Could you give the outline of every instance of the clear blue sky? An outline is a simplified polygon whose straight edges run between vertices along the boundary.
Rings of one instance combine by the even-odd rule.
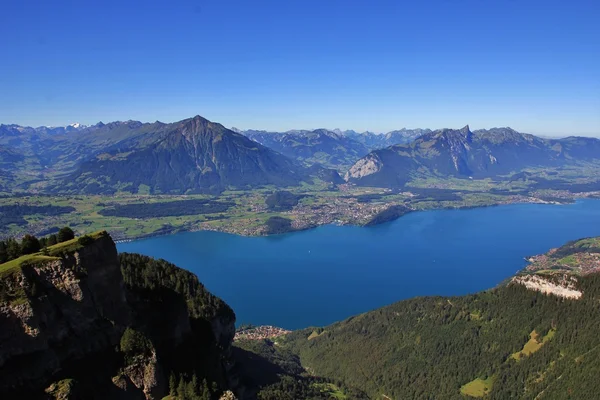
[[[521,131],[542,134],[583,134],[600,136],[600,0],[532,0],[350,1],[324,0],[232,1],[228,0],[194,1],[54,1],[4,0],[0,2],[0,122],[33,125],[59,125],[130,119],[171,122],[198,114],[231,127],[277,130],[318,127],[384,131],[406,127],[473,127],[510,126]]]

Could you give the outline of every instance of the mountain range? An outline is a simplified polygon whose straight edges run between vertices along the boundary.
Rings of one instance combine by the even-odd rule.
[[[229,187],[248,188],[267,185],[292,186],[311,179],[312,175],[339,177],[323,168],[309,169],[294,160],[249,139],[218,124],[198,116],[170,124],[160,123],[143,123],[136,121],[115,122],[107,124],[102,123],[68,132],[49,133],[43,128],[18,128],[13,125],[0,127],[3,133],[0,137],[0,162],[13,177],[20,176],[24,187],[53,178],[54,183],[46,187],[50,192],[97,193],[113,193],[118,190],[136,193],[142,188],[152,193],[184,193],[217,192]]]
[[[85,126],[77,124],[58,128],[0,125],[0,191],[9,192],[14,190],[59,193],[107,194],[122,191],[136,193],[217,193],[229,188],[246,189],[269,186],[292,186],[312,182],[316,179],[335,184],[344,182],[339,174],[345,174],[345,181],[360,186],[402,187],[416,177],[501,178],[519,172],[525,168],[566,166],[600,161],[600,139],[573,137],[561,139],[545,139],[506,128],[471,131],[468,126],[458,130],[403,129],[383,134],[322,129],[279,132],[229,130],[222,125],[197,116],[173,123],[122,121]]]
[[[342,131],[338,130],[336,131],[346,136],[363,144],[371,150],[379,149],[391,146],[397,144],[408,143],[422,135],[432,131],[429,129],[409,129],[403,128],[403,129],[391,131],[389,132],[380,134],[367,131],[361,133],[351,130]]]
[[[310,130],[299,130],[284,132],[272,132],[249,130],[241,133],[251,139],[275,150],[289,157],[311,164],[318,163],[333,168],[347,168],[360,158],[368,154],[370,149],[364,144],[345,135],[324,129]]]
[[[595,138],[569,137],[562,139],[544,139],[528,134],[520,133],[510,128],[496,128],[471,132],[468,125],[461,129],[441,129],[424,134],[410,143],[391,146],[384,149],[375,150],[356,162],[348,171],[345,177],[348,182],[365,186],[402,187],[417,175],[426,176],[472,178],[500,177],[504,175],[510,175],[528,167],[555,167],[575,164],[581,161],[600,161],[600,140]]]
[[[421,135],[431,131],[420,129],[411,130],[405,129],[394,131],[384,134],[378,134],[371,132],[358,133],[352,130],[343,131],[339,130],[315,129],[317,130],[294,130],[283,132],[272,132],[252,130],[240,131],[244,135],[287,156],[310,163],[319,163],[330,168],[341,169],[346,169],[358,159],[366,155],[373,150],[387,147],[392,145],[410,142]]]

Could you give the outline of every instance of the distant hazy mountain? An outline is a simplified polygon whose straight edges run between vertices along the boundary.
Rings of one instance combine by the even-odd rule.
[[[352,130],[343,131],[338,129],[331,130],[323,129],[315,130],[294,130],[283,132],[272,132],[253,130],[237,131],[262,144],[295,159],[310,163],[319,163],[326,166],[343,170],[347,168],[370,151],[376,149],[384,148],[395,144],[408,143],[425,133],[432,132],[427,129],[402,129],[383,134],[368,132],[359,133]]]
[[[272,132],[249,130],[243,132],[247,137],[292,158],[310,163],[317,163],[334,168],[347,168],[360,158],[367,154],[370,150],[365,145],[342,134],[324,129],[310,130],[297,130],[285,132]]]
[[[600,139],[572,137],[552,140],[542,139],[532,135],[519,133],[509,128],[496,128],[472,132],[466,126],[460,130],[444,129],[426,133],[410,143],[398,145],[374,151],[355,163],[346,174],[347,181],[362,185],[371,186],[395,187],[404,185],[417,173],[444,176],[472,177],[476,178],[491,177],[518,171],[526,167],[541,166],[556,166],[571,163],[577,160],[585,160],[600,159]]]
[[[432,132],[428,129],[410,129],[402,128],[404,129],[392,131],[384,134],[379,134],[367,131],[360,133],[352,130],[342,131],[336,130],[340,133],[350,138],[363,144],[371,150],[379,149],[391,146],[396,144],[409,143],[421,135]]]

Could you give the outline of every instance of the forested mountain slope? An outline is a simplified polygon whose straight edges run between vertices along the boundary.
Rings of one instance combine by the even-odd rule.
[[[600,328],[600,239],[588,239],[571,243],[546,255],[544,267],[537,264],[509,283],[488,291],[472,295],[456,297],[422,297],[404,301],[321,328],[312,328],[294,332],[277,341],[275,348],[299,356],[301,364],[314,375],[338,380],[364,391],[373,399],[463,399],[467,396],[491,399],[594,399],[600,391],[600,381],[595,378],[600,372],[600,338],[597,333]],[[579,299],[560,296],[547,287],[569,287],[582,293]],[[548,285],[526,286],[524,282],[533,277]]]

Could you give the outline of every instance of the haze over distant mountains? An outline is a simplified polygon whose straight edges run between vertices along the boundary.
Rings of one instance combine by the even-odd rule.
[[[197,116],[174,123],[127,121],[100,123],[90,126],[72,124],[66,127],[23,127],[16,125],[0,125],[0,190],[7,191],[15,189],[57,193],[114,193],[118,191],[137,193],[216,193],[229,188],[248,189],[272,185],[280,187],[292,186],[318,179],[331,183],[342,183],[341,173],[349,183],[365,186],[401,187],[416,176],[475,178],[506,176],[528,167],[558,166],[600,161],[600,140],[595,138],[569,137],[562,139],[545,139],[506,128],[470,131],[468,126],[458,130],[401,129],[384,134],[323,129],[274,132],[228,129],[221,125]]]

